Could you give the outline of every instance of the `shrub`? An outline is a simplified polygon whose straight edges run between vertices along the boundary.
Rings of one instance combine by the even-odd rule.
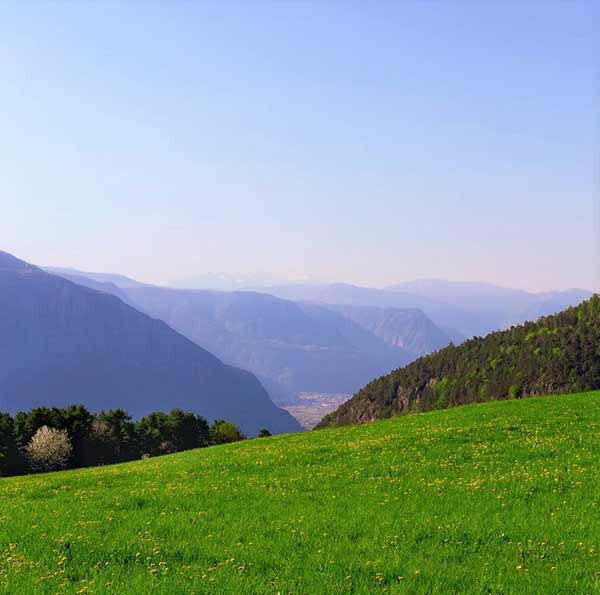
[[[31,467],[35,471],[49,471],[67,468],[73,450],[69,436],[65,430],[59,430],[46,426],[42,426],[35,433],[25,448]]]
[[[511,399],[515,399],[520,398],[521,394],[521,392],[519,386],[515,385],[511,385],[509,388],[509,398]]]
[[[261,438],[268,437],[272,436],[271,432],[267,429],[266,428],[262,428],[259,432],[258,437]]]
[[[211,444],[224,444],[244,440],[245,436],[241,432],[237,426],[230,422],[223,420],[215,420],[210,428],[210,436]]]

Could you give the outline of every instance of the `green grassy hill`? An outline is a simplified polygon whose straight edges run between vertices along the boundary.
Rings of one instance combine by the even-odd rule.
[[[590,593],[600,588],[600,392],[575,395],[489,403],[396,418],[375,423],[264,439],[177,454],[123,465],[0,480],[0,592],[15,594],[60,593],[244,594],[249,593],[313,594],[350,593]]]

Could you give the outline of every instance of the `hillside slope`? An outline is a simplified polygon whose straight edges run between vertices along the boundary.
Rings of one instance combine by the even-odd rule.
[[[600,488],[600,393],[475,405],[362,425],[250,441],[125,464],[37,476],[0,479],[0,591],[13,595],[93,593],[97,595],[154,593],[163,595],[218,594],[224,595],[290,593],[320,595],[351,593],[571,594],[596,592],[600,586],[599,570],[600,524],[597,519]]]
[[[483,401],[587,390],[600,388],[600,296],[594,296],[586,302],[557,314],[466,342],[457,347],[450,346],[371,382],[337,410],[324,417],[319,427],[365,422],[415,410],[421,411]]]
[[[86,288],[45,272],[5,253],[0,253],[0,411],[16,412],[38,406],[66,406],[80,402],[93,411],[122,407],[136,417],[157,410],[167,410],[176,407],[196,412],[210,419],[225,418],[238,423],[244,431],[253,434],[265,426],[276,432],[299,430],[297,422],[286,412],[276,407],[256,378],[248,372],[225,365],[217,358],[174,331],[165,324],[137,311],[111,295]]]

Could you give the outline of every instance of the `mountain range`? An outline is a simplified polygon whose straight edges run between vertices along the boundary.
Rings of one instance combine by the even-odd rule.
[[[451,337],[455,344],[466,338],[485,335],[490,332],[556,312],[579,303],[593,295],[590,291],[578,289],[537,293],[500,287],[485,283],[471,283],[436,280],[424,280],[394,285],[381,289],[361,287],[344,283],[338,283],[322,285],[296,284],[268,287],[263,291],[288,299],[309,301],[315,303],[382,308],[419,309],[441,330]]]
[[[359,287],[347,284],[297,284],[271,287],[263,291],[225,291],[164,288],[143,284],[124,276],[104,273],[90,273],[65,269],[51,269],[75,282],[116,295],[127,303],[153,317],[163,320],[175,330],[230,364],[249,370],[256,374],[276,403],[284,405],[295,404],[303,393],[352,394],[369,381],[422,356],[446,347],[450,343],[459,344],[467,337],[488,333],[522,317],[536,318],[541,314],[558,310],[587,296],[586,292],[554,292],[550,294],[536,294],[484,284],[437,281],[422,281],[381,289]]]
[[[122,407],[136,417],[158,410],[167,410],[177,407],[198,413],[209,419],[224,418],[237,423],[244,432],[254,436],[264,426],[275,432],[294,431],[300,429],[296,420],[283,410],[275,406],[256,377],[247,371],[225,364],[212,354],[175,331],[165,323],[140,312],[109,292],[88,288],[42,270],[0,251],[0,410],[12,413],[40,406],[64,407],[79,402],[94,411]],[[103,287],[113,290],[117,286],[108,280]]]
[[[112,283],[99,284],[98,278],[62,273],[75,282],[112,293],[146,314],[164,321],[175,330],[230,364],[252,371],[264,385],[275,402],[282,404],[294,403],[301,393],[353,393],[372,378],[388,372],[418,357],[423,352],[411,350],[419,343],[414,340],[414,329],[407,328],[406,348],[401,345],[402,339],[392,345],[358,323],[333,308],[281,299],[270,295],[251,291],[227,292],[204,290],[182,290],[143,285],[118,287]],[[405,314],[407,323],[413,318],[417,327],[425,316],[414,310]],[[430,343],[423,337],[421,346]],[[402,329],[397,329],[397,335],[402,336]]]
[[[386,288],[386,290],[404,295],[408,294],[466,310],[478,317],[482,324],[474,335],[483,335],[496,330],[508,328],[513,325],[535,320],[540,317],[550,315],[580,303],[593,295],[591,291],[579,289],[572,289],[564,291],[534,292],[501,287],[487,283],[457,282],[431,279],[398,284]]]

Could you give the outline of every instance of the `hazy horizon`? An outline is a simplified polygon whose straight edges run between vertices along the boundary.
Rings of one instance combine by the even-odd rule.
[[[554,287],[543,290],[532,290],[515,286],[501,285],[490,281],[479,280],[452,279],[440,277],[425,277],[410,279],[403,279],[384,285],[370,285],[355,283],[342,279],[327,279],[310,276],[300,277],[276,277],[264,272],[247,274],[239,272],[231,273],[212,271],[206,271],[195,276],[182,279],[169,279],[165,281],[154,281],[150,279],[144,279],[117,271],[81,269],[74,267],[34,263],[45,269],[64,269],[65,273],[104,275],[121,275],[139,282],[165,287],[184,289],[192,289],[201,282],[205,282],[211,278],[217,279],[221,277],[225,281],[238,281],[243,284],[245,289],[256,289],[274,287],[281,285],[307,284],[316,285],[329,285],[344,284],[377,289],[383,289],[395,285],[426,282],[433,282],[480,285],[487,285],[505,289],[521,290],[533,293],[543,293],[547,291],[557,291],[580,290],[598,292],[595,288],[585,287],[568,287],[560,289]]]
[[[600,4],[592,2],[475,4],[471,2],[405,3],[236,2],[191,3],[117,3],[6,2],[0,7],[3,83],[0,105],[3,115],[1,248],[35,264],[123,274],[148,283],[168,284],[210,272],[251,275],[267,274],[282,280],[305,278],[375,287],[431,278],[476,282],[536,291],[577,288],[600,291],[599,106]]]

